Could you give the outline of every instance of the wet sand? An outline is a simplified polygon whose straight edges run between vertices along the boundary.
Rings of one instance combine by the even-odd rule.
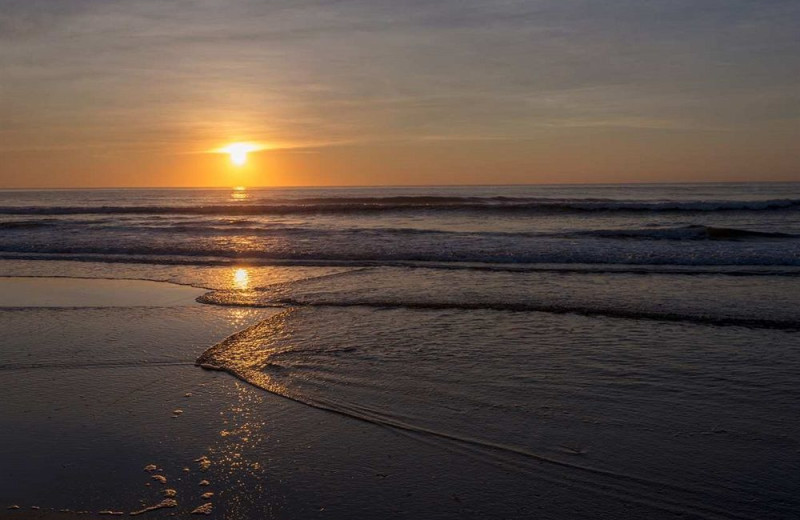
[[[4,396],[0,449],[0,518],[110,518],[100,511],[122,512],[127,516],[173,498],[177,505],[141,513],[149,518],[188,514],[211,502],[214,518],[349,518],[370,516],[452,518],[495,509],[500,516],[519,516],[529,509],[529,486],[515,475],[402,432],[361,423],[298,404],[247,385],[226,374],[196,368],[194,359],[213,343],[277,311],[203,306],[193,301],[199,290],[185,289],[177,301],[175,287],[147,282],[95,280],[0,279],[0,290],[13,287],[30,307],[23,308],[5,293],[6,306],[0,313],[4,342],[0,360],[0,391]],[[134,305],[146,293],[151,305]],[[59,295],[46,290],[49,283]]]
[[[0,471],[0,517],[40,518],[95,515],[108,518],[114,513],[130,514],[178,497],[177,507],[163,509],[170,512],[192,510],[212,501],[201,496],[212,491],[213,486],[199,486],[201,480],[214,481],[208,470],[211,463],[197,464],[217,442],[226,420],[220,415],[231,406],[230,394],[238,392],[231,381],[221,383],[216,376],[193,366],[196,353],[212,342],[269,313],[212,308],[194,302],[203,290],[164,283],[124,280],[88,280],[33,278],[0,278],[0,320],[3,332],[3,347],[0,353],[0,389],[4,396],[0,449],[3,467]]]
[[[177,506],[143,512],[146,517],[184,516],[211,502],[214,518],[390,518],[523,517],[548,507],[561,511],[570,491],[556,486],[534,487],[517,473],[424,438],[352,420],[298,404],[247,385],[226,374],[199,369],[193,362],[209,345],[278,311],[204,306],[193,301],[201,290],[148,282],[96,280],[18,279],[0,279],[0,294],[4,294],[0,322],[4,337],[0,360],[0,391],[4,397],[0,433],[0,518],[111,518],[100,511],[133,513],[174,498]],[[569,505],[591,516],[591,503]]]
[[[9,277],[0,279],[0,307],[49,307],[53,308],[76,307],[163,307],[190,305],[195,298],[206,292],[200,289],[174,284],[136,280],[86,279],[36,277]]]
[[[65,513],[36,510],[17,510],[9,509],[0,513],[0,518],[14,518],[22,520],[64,520],[70,513]],[[79,516],[79,518],[87,520],[105,520],[123,515],[114,516],[108,515],[100,515],[79,513],[71,513],[72,515]]]
[[[3,343],[0,352],[0,392],[3,396],[0,436],[0,518],[114,518],[100,511],[141,512],[146,519],[188,515],[210,502],[212,518],[675,518],[685,513],[616,497],[606,489],[541,471],[468,446],[355,420],[303,405],[250,386],[225,373],[200,369],[194,362],[202,352],[229,335],[278,312],[274,309],[249,309],[203,305],[193,301],[202,291],[149,282],[29,280],[1,279],[0,292],[12,287],[29,305],[7,304],[0,312]],[[57,300],[46,287],[64,289]],[[46,298],[37,301],[32,285]],[[145,305],[136,299],[146,293]]]

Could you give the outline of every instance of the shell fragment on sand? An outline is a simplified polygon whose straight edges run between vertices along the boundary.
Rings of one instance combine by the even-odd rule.
[[[208,502],[198,507],[191,512],[191,514],[199,515],[201,514],[205,515],[209,515],[212,513],[213,509],[212,503]]]
[[[211,465],[211,461],[207,456],[203,455],[203,456],[199,458],[194,460],[194,462],[198,463],[199,468],[202,472],[208,470]]]
[[[136,511],[130,513],[131,516],[135,516],[155,510],[165,508],[172,508],[177,507],[178,504],[176,500],[168,498],[163,500],[159,503],[155,505],[147,507],[143,509]]]

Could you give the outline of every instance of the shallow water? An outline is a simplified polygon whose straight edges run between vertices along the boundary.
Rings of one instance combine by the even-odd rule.
[[[428,305],[400,305],[397,294],[378,292],[376,301],[348,292],[344,275],[328,282],[330,290],[303,294],[304,305],[232,337],[203,354],[199,363],[228,371],[257,386],[308,405],[379,425],[402,429],[453,449],[455,445],[502,466],[512,465],[522,475],[532,473],[658,509],[706,517],[745,514],[780,517],[800,508],[795,496],[797,457],[799,426],[793,410],[800,406],[800,388],[797,384],[800,346],[796,305],[785,315],[793,330],[779,330],[761,323],[744,327],[734,318],[717,322],[692,319],[702,303],[673,293],[672,313],[683,303],[686,318],[672,320],[562,311],[498,310],[490,303],[480,308],[476,285],[447,292],[432,284],[425,293],[415,284],[417,300],[428,298]],[[452,301],[470,291],[468,308]],[[654,281],[647,296],[659,296]],[[340,304],[342,292],[355,304]],[[761,311],[768,317],[772,311],[765,305]],[[514,291],[507,290],[507,300],[513,301]]]

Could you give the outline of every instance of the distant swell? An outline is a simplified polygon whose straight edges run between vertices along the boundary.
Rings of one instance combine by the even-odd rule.
[[[0,222],[0,230],[32,229],[46,227],[54,224],[56,221],[48,219],[48,220],[20,221],[16,221]]]
[[[446,212],[514,213],[593,212],[695,212],[800,210],[800,199],[782,199],[739,201],[721,200],[695,201],[651,201],[595,199],[552,199],[496,197],[430,197],[323,198],[264,201],[253,203],[194,206],[35,206],[18,207],[12,206],[0,207],[0,214],[11,215],[128,214],[177,215],[278,215],[301,214],[351,214],[408,211]]]
[[[622,239],[663,240],[734,240],[757,239],[775,239],[798,238],[797,234],[774,232],[765,232],[742,229],[699,225],[689,225],[680,227],[670,228],[631,229],[617,230],[598,230],[584,231],[572,233],[572,236],[579,236],[599,238]]]

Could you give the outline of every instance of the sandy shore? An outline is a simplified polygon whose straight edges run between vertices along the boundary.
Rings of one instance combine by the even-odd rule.
[[[179,507],[166,509],[162,512],[187,512],[212,501],[201,497],[215,489],[210,470],[198,462],[220,444],[220,434],[234,417],[223,416],[237,400],[238,389],[234,381],[194,367],[194,359],[205,347],[270,312],[212,308],[193,301],[206,291],[177,285],[144,281],[29,278],[0,278],[0,318],[5,339],[0,357],[0,389],[5,397],[0,451],[3,459],[0,517],[33,518],[94,514],[104,511],[128,513],[144,509],[176,494]],[[158,464],[157,470],[144,471],[149,464]]]
[[[509,518],[529,511],[529,485],[515,475],[401,432],[351,420],[299,404],[251,387],[224,373],[207,371],[194,366],[195,358],[208,347],[232,333],[271,315],[275,311],[207,306],[193,301],[201,290],[154,282],[1,278],[0,330],[5,334],[0,359],[0,391],[4,397],[0,433],[0,518],[110,518],[98,515],[100,511],[133,512],[158,504],[173,490],[178,506],[147,512],[146,517],[184,516],[205,503],[213,503],[215,518],[300,518],[409,517],[452,518],[493,509]]]
[[[544,518],[674,518],[682,512],[617,495],[589,477],[577,481],[572,473],[534,461],[521,465],[517,459],[459,443],[356,420],[300,404],[253,387],[225,373],[195,367],[197,356],[229,335],[274,314],[277,310],[201,305],[194,300],[203,290],[152,282],[31,278],[0,278],[0,332],[0,393],[3,397],[0,424],[0,519],[110,518],[101,511],[121,512],[126,516],[170,500],[167,507],[143,513],[148,518],[186,516],[205,504],[212,504],[212,517],[230,519],[275,518]],[[584,461],[577,449],[573,455],[578,466]]]
[[[0,278],[0,307],[49,307],[53,308],[76,307],[167,307],[191,305],[194,299],[207,291],[180,285],[139,280],[82,279],[68,278],[28,277]]]
[[[100,520],[129,515],[115,515],[103,514],[103,515],[81,512],[60,512],[36,510],[26,510],[9,508],[5,511],[0,512],[0,518],[14,518],[22,520],[63,520],[72,516],[87,520]]]
[[[572,492],[541,481],[537,487],[516,472],[432,440],[330,414],[251,387],[226,374],[197,368],[193,362],[206,348],[234,332],[271,315],[275,311],[207,306],[193,301],[201,290],[151,282],[0,278],[0,294],[4,294],[0,317],[4,338],[0,359],[0,391],[4,397],[0,433],[0,518],[111,518],[100,511],[135,512],[157,504],[173,493],[177,507],[153,510],[144,515],[157,518],[187,515],[205,503],[213,504],[213,518],[526,518],[536,510],[555,518]],[[591,517],[592,504],[584,500],[573,507]]]

